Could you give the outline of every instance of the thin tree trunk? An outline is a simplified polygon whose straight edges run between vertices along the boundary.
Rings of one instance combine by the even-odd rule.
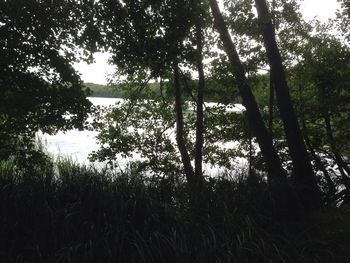
[[[250,126],[249,128],[249,160],[248,175],[251,176],[252,172],[252,149],[253,151],[252,146],[253,148],[252,141],[252,136]]]
[[[320,170],[321,170],[326,180],[328,190],[328,194],[329,196],[333,196],[336,192],[336,188],[334,183],[331,178],[322,161],[315,151],[311,141],[309,137],[308,137],[306,125],[305,124],[303,120],[303,128],[305,141],[310,153],[312,157],[315,161],[316,167]]]
[[[303,104],[304,106],[302,99],[302,86],[300,83],[298,87],[299,95],[299,111],[301,116],[302,130],[305,140],[306,145],[309,150],[310,153],[315,162],[317,169],[321,170],[326,180],[328,191],[328,197],[330,198],[334,196],[336,192],[336,187],[322,161],[318,154],[315,151],[312,142],[308,135],[308,132],[303,112]]]
[[[193,189],[195,182],[195,177],[192,165],[191,164],[191,160],[187,150],[184,138],[184,131],[183,114],[182,107],[181,94],[179,76],[179,70],[177,61],[175,61],[173,66],[174,76],[175,101],[176,123],[176,139],[182,162],[184,169],[185,175],[188,183],[191,189]]]
[[[197,58],[197,69],[199,77],[197,92],[197,106],[196,115],[197,113],[196,120],[196,130],[195,153],[195,171],[196,181],[200,181],[202,177],[202,167],[203,155],[204,133],[204,128],[203,105],[204,101],[203,98],[203,94],[205,86],[205,79],[203,65],[203,57],[202,52],[203,48],[202,29],[199,23],[196,26],[196,31],[197,53],[198,51]]]
[[[284,70],[280,53],[277,45],[274,28],[271,21],[271,17],[268,10],[266,0],[255,0],[258,15],[262,28],[262,33],[272,76],[274,86],[276,93],[277,104],[282,118],[288,146],[290,154],[292,159],[294,172],[293,175],[293,181],[297,191],[306,208],[311,209],[319,208],[322,204],[321,192],[318,187],[315,175],[310,162],[306,148],[297,119],[294,111]]]
[[[273,120],[274,108],[273,110],[274,104],[274,89],[272,75],[271,71],[270,70],[269,83],[269,116],[268,127],[271,135],[273,138]],[[273,0],[272,3],[272,10],[274,13],[275,7],[275,0]],[[273,12],[272,17],[272,21],[274,27],[275,25],[275,16]]]
[[[269,89],[270,87],[269,94],[269,120],[268,125],[271,136],[273,136],[273,117],[274,109],[273,111],[274,103],[274,90],[272,78],[271,71],[270,73],[270,82]]]
[[[343,159],[336,146],[334,139],[329,112],[326,109],[324,113],[324,117],[325,123],[327,136],[331,147],[331,150],[334,156],[343,180],[343,182],[348,191],[350,191],[350,183],[349,172],[349,168],[345,161]]]
[[[211,0],[209,1],[214,20],[214,24],[219,33],[225,51],[229,59],[230,65],[238,85],[240,95],[242,98],[242,102],[246,109],[249,124],[253,132],[256,137],[266,164],[269,176],[268,178],[269,184],[273,192],[285,191],[288,186],[285,170],[283,168],[277,152],[274,148],[272,138],[264,123],[255,99],[254,95],[253,95],[248,83],[243,66],[240,60],[235,46],[228,31],[227,27],[218,6],[216,0]],[[281,193],[274,195],[277,197]],[[280,190],[278,188],[280,184]]]

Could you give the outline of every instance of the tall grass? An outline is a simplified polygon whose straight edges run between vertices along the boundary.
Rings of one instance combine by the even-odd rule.
[[[283,221],[275,217],[264,183],[258,182],[251,184],[244,180],[236,181],[218,177],[207,181],[200,211],[190,203],[185,183],[175,175],[159,180],[133,173],[117,174],[78,165],[71,161],[59,159],[55,163],[48,161],[34,169],[18,168],[15,161],[0,161],[0,262],[175,262],[349,262],[350,211],[346,208],[335,208],[330,211],[323,211],[309,217]]]

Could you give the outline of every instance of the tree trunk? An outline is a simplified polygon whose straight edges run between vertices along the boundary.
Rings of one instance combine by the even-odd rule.
[[[183,114],[182,107],[181,94],[179,76],[179,70],[177,61],[175,61],[173,66],[174,76],[175,101],[176,123],[176,139],[182,162],[184,169],[185,175],[190,188],[192,189],[195,185],[195,175],[191,164],[191,160],[187,150],[184,138],[184,131]]]
[[[328,111],[329,110],[325,110],[324,115],[327,136],[331,147],[331,150],[334,156],[336,162],[338,166],[339,171],[341,174],[343,181],[344,186],[346,187],[348,191],[350,191],[350,187],[349,168],[348,166],[339,152],[336,146],[334,139],[333,132],[331,124],[330,115]]]
[[[273,111],[274,103],[274,90],[272,76],[270,71],[270,75],[269,96],[269,121],[268,123],[269,131],[272,137],[273,137],[273,117],[274,109]]]
[[[309,150],[310,153],[315,162],[315,164],[318,170],[322,171],[324,177],[325,177],[327,185],[328,191],[327,195],[328,199],[329,199],[333,198],[336,192],[336,188],[334,183],[332,180],[330,175],[325,167],[325,166],[318,154],[315,151],[314,147],[310,138],[309,137],[307,128],[304,115],[303,112],[303,107],[304,103],[302,100],[302,86],[299,82],[298,88],[299,100],[299,111],[302,127],[302,132],[304,136],[306,145]]]
[[[281,200],[284,198],[288,198],[293,199],[287,180],[285,171],[283,168],[277,152],[274,148],[272,138],[264,123],[258,107],[247,80],[243,66],[240,60],[235,46],[228,31],[227,27],[218,6],[216,0],[211,0],[209,1],[214,20],[214,24],[219,33],[225,51],[229,59],[232,71],[237,82],[240,95],[242,98],[242,102],[246,109],[249,124],[253,132],[256,137],[266,164],[268,173],[268,180],[270,188],[275,200],[281,203],[287,200]]]
[[[282,63],[282,61],[277,44],[275,34],[274,28],[271,21],[271,17],[268,10],[266,0],[255,0],[258,15],[262,29],[262,34],[267,54],[268,61],[272,75],[273,82],[276,93],[277,104],[280,112],[283,123],[290,155],[293,163],[293,181],[298,194],[306,208],[311,209],[319,208],[322,204],[321,192],[318,187],[315,175],[310,162],[306,148],[297,119],[293,107]]]
[[[306,125],[303,120],[303,128],[305,141],[308,148],[313,159],[314,159],[317,169],[321,170],[326,180],[328,191],[328,196],[333,196],[336,192],[336,188],[334,183],[331,178],[322,161],[315,151],[311,141],[309,137],[308,137]]]
[[[196,26],[196,31],[197,53],[197,69],[199,77],[197,92],[197,106],[196,115],[197,113],[196,120],[196,131],[195,154],[195,175],[197,181],[201,180],[202,176],[203,147],[204,141],[204,128],[203,105],[204,101],[203,98],[203,94],[205,86],[205,79],[203,65],[203,57],[202,53],[203,47],[202,33],[202,29],[199,23]]]

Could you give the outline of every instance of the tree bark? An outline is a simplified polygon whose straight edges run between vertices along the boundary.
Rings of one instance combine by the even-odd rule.
[[[266,164],[268,175],[268,181],[272,191],[277,191],[280,184],[280,189],[283,189],[283,184],[287,189],[288,187],[285,170],[283,168],[277,152],[274,148],[272,138],[264,123],[255,99],[254,95],[253,95],[245,75],[245,71],[239,57],[235,46],[228,31],[226,24],[219,9],[216,0],[211,0],[209,1],[214,20],[214,24],[220,36],[225,51],[229,59],[232,71],[237,82],[240,95],[242,98],[242,102],[245,107],[250,127],[251,127],[252,131],[256,137]]]
[[[282,63],[282,59],[277,45],[275,33],[270,14],[267,5],[266,0],[255,0],[255,2],[261,26],[263,38],[274,86],[276,93],[277,104],[280,112],[283,123],[290,155],[293,163],[293,182],[298,193],[298,194],[306,208],[311,209],[319,208],[322,204],[321,192],[318,187],[315,175],[310,162],[306,148],[297,119],[294,111],[284,70]]]
[[[182,162],[184,169],[185,175],[190,188],[192,189],[195,185],[195,175],[193,169],[184,138],[184,129],[183,114],[182,107],[181,94],[179,76],[179,70],[177,61],[174,61],[173,72],[174,70],[174,80],[175,98],[175,102],[176,124],[176,139]]]
[[[274,104],[274,90],[272,76],[270,71],[270,79],[269,84],[270,82],[269,89],[269,121],[268,123],[269,131],[272,137],[273,137],[273,118],[274,108],[273,110]]]
[[[273,138],[273,120],[274,108],[273,110],[274,104],[274,89],[272,75],[271,71],[270,70],[269,83],[269,118],[268,127],[271,135]],[[273,0],[272,3],[272,13],[273,11],[272,20],[273,26],[275,26],[275,17],[274,13],[275,9],[275,0]]]

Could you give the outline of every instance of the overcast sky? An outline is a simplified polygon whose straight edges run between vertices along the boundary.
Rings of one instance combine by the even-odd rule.
[[[99,84],[107,84],[106,75],[113,72],[114,68],[110,65],[107,64],[109,54],[103,54],[99,53],[94,56],[96,61],[94,64],[78,63],[73,66],[80,72],[83,82],[91,82]],[[305,19],[310,20],[314,17],[317,16],[320,20],[325,21],[329,18],[333,18],[335,16],[335,12],[339,5],[336,0],[301,0],[301,11]]]

